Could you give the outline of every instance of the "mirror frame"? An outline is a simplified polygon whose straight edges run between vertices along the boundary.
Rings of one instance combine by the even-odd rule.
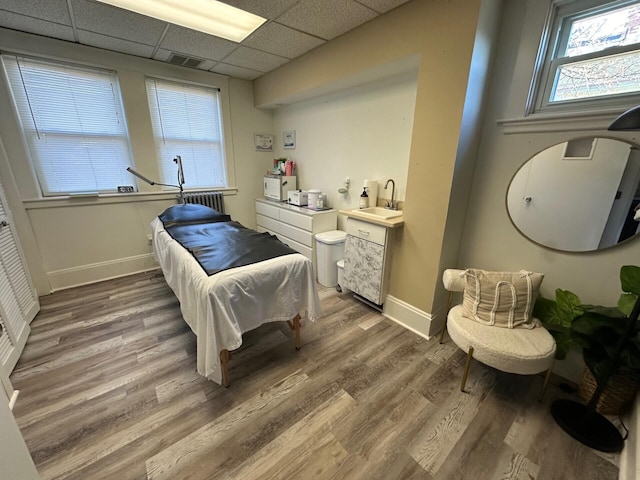
[[[618,141],[629,145],[630,149],[640,150],[640,144],[633,141],[621,138],[605,135],[593,134],[595,135],[587,135],[568,138],[548,146],[537,152],[524,161],[510,178],[508,182],[504,199],[505,210],[511,224],[522,237],[540,247],[556,252],[572,254],[593,254],[623,245],[627,244],[640,237],[640,232],[637,232],[633,235],[615,244],[590,250],[567,250],[546,245],[530,237],[522,231],[516,223],[509,209],[509,193],[514,180],[526,164],[542,153],[551,148],[571,141],[591,138],[595,139],[598,138]],[[637,189],[640,190],[640,183]]]

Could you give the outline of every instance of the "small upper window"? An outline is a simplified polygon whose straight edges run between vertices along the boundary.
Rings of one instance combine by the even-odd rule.
[[[553,2],[551,20],[548,27],[539,56],[542,60],[535,102],[531,102],[530,111],[586,110],[633,104],[640,98],[640,1],[607,1],[579,0],[568,3]]]
[[[8,79],[17,113],[43,195],[52,196],[88,192],[106,193],[116,192],[119,185],[130,184],[130,176],[125,169],[132,164],[128,136],[116,73],[111,71],[11,55],[2,55],[2,62]]]
[[[148,78],[146,83],[157,154],[161,169],[163,183],[175,184],[177,180],[177,172],[173,159],[177,156],[181,156],[184,172],[185,188],[227,187],[226,167],[220,104],[220,93],[218,89],[158,79]]]

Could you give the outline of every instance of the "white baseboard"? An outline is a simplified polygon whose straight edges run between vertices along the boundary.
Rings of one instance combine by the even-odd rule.
[[[411,331],[427,339],[430,338],[429,333],[432,319],[432,315],[390,295],[387,295],[383,307],[383,315],[393,321],[401,325]]]
[[[52,291],[55,291],[92,283],[142,272],[157,269],[158,265],[152,253],[90,264],[72,268],[53,271],[47,273],[48,278]]]

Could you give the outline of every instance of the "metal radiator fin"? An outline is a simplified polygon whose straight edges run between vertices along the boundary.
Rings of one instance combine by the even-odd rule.
[[[185,202],[190,203],[204,205],[214,209],[221,213],[225,213],[224,208],[224,200],[223,193],[219,191],[211,191],[209,192],[188,193],[184,194]]]

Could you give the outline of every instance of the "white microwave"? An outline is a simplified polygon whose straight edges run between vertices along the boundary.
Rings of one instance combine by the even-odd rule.
[[[264,197],[268,199],[282,202],[288,200],[288,192],[297,189],[296,176],[268,175],[264,177]]]

